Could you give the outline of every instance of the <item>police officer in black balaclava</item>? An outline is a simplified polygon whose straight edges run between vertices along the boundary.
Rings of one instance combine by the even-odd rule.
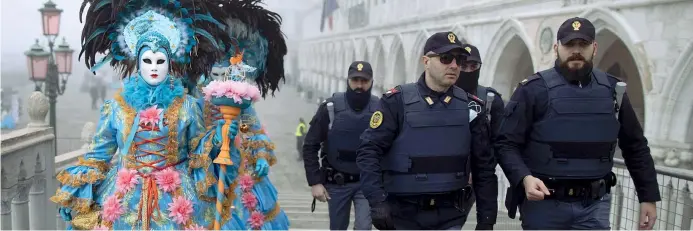
[[[494,137],[495,132],[500,124],[504,109],[504,103],[500,94],[494,88],[483,86],[478,84],[482,62],[478,48],[470,44],[464,44],[463,49],[470,54],[463,63],[462,61],[460,76],[455,84],[467,92],[477,96],[484,102],[485,107],[483,108],[481,113],[488,115],[492,130],[490,133]],[[465,211],[467,216],[476,200],[472,188],[468,187],[465,191],[466,207]],[[492,93],[495,95],[489,108],[487,104],[489,100],[488,93]],[[471,175],[469,179],[471,185]],[[490,154],[493,155],[492,151]]]
[[[351,204],[353,200],[355,217],[354,230],[371,230],[370,207],[361,190],[360,183],[360,170],[356,164],[356,150],[360,143],[360,135],[369,125],[370,118],[375,111],[379,98],[370,94],[373,83],[373,71],[370,64],[364,61],[355,61],[349,66],[347,82],[348,86],[345,92],[334,93],[330,98],[321,103],[315,115],[310,123],[310,127],[305,139],[303,148],[304,164],[307,180],[314,198],[322,202],[328,201],[330,224],[330,230],[346,230],[349,225]],[[320,167],[318,155],[319,150],[322,158],[322,168]]]

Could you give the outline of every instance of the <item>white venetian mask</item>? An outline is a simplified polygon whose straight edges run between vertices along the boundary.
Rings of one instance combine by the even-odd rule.
[[[147,50],[142,53],[139,59],[139,70],[142,77],[149,85],[155,86],[159,84],[165,80],[169,70],[169,64],[167,55],[163,52],[160,51],[154,52],[151,50]]]
[[[226,66],[214,66],[211,71],[210,76],[211,74],[211,80],[223,80],[224,75],[226,71],[229,68]]]

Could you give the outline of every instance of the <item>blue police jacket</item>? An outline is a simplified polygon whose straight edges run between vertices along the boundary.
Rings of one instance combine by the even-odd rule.
[[[361,111],[356,111],[351,108],[347,102],[346,94],[343,92],[333,93],[331,101],[334,105],[334,121],[332,121],[332,126],[328,133],[327,139],[328,143],[327,148],[327,161],[331,167],[341,172],[358,175],[360,171],[356,164],[356,151],[361,141],[360,138],[361,133],[368,128],[370,118],[375,111],[379,98],[375,96],[372,96],[368,105]]]
[[[523,154],[527,158],[525,162],[534,175],[562,179],[594,179],[603,177],[609,173],[613,166],[613,156],[617,142],[620,124],[615,115],[615,92],[605,73],[594,69],[592,80],[587,86],[576,86],[568,83],[555,69],[552,68],[538,73],[545,82],[548,89],[549,104],[546,113],[533,124],[528,142]]]
[[[453,97],[446,98],[447,104],[427,102],[420,94],[415,83],[401,85],[401,89],[404,111],[404,122],[388,153],[383,160],[383,184],[386,192],[396,194],[411,194],[448,192],[461,189],[467,184],[466,168],[471,149],[471,140],[468,99],[464,91],[455,87],[453,91]]]

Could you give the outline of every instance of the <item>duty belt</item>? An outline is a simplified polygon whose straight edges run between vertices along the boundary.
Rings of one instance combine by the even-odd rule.
[[[410,204],[414,204],[418,205],[420,209],[424,210],[428,210],[437,208],[442,207],[455,207],[459,209],[463,209],[463,206],[460,205],[463,204],[466,187],[458,191],[448,192],[437,194],[431,194],[409,195],[392,195],[397,201]]]
[[[546,179],[542,179],[552,195],[547,196],[546,199],[552,199],[568,201],[593,200],[597,200],[610,193],[611,188],[616,184],[616,179],[615,174],[611,173],[601,179],[591,180],[568,180]]]
[[[338,170],[328,167],[326,169],[326,182],[339,185],[343,185],[347,183],[359,182],[360,178],[360,176],[346,173],[338,171]]]

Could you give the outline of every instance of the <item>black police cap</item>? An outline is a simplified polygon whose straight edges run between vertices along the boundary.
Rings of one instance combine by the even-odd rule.
[[[574,17],[567,20],[559,27],[557,34],[557,40],[561,42],[561,44],[565,44],[574,39],[582,39],[586,41],[590,42],[594,41],[596,34],[595,28],[593,24],[587,19],[578,17]]]
[[[429,52],[434,52],[432,53],[440,54],[448,52],[454,49],[462,49],[462,44],[457,36],[452,32],[438,32],[429,37],[426,42],[423,51],[423,55],[425,55]]]
[[[349,66],[348,73],[348,78],[352,78],[357,77],[364,78],[369,80],[372,79],[373,73],[373,71],[370,63],[363,61],[355,61]]]
[[[480,53],[477,47],[474,46],[470,44],[465,44],[464,43],[463,48],[468,54],[469,55],[466,60],[469,61],[475,61],[481,64],[482,63]]]

